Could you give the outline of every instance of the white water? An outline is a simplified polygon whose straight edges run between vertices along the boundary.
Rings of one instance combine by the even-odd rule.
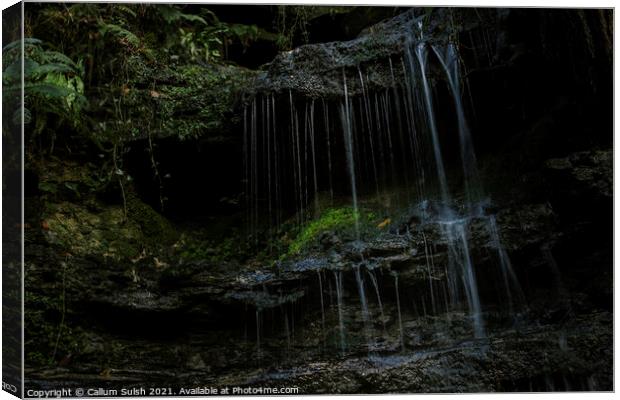
[[[505,288],[510,312],[512,314],[515,309],[515,301],[519,305],[524,304],[525,298],[518,279],[511,264],[510,259],[503,245],[502,245],[496,221],[495,214],[488,217],[489,225],[489,232],[493,246],[497,249],[500,267]]]
[[[368,351],[370,352],[372,348],[371,335],[370,320],[370,316],[365,290],[364,279],[363,281],[361,274],[360,267],[361,266],[357,265],[353,267],[357,284],[361,307],[363,323],[365,332]]]
[[[341,117],[344,136],[347,164],[351,186],[352,203],[354,215],[356,236],[359,241],[360,235],[359,216],[358,207],[357,192],[355,168],[353,152],[353,139],[351,115],[346,76],[344,70],[343,71],[344,104],[341,104]]]
[[[471,316],[475,337],[485,337],[485,327],[468,235],[470,218],[484,214],[479,204],[482,192],[471,133],[468,125],[462,100],[458,53],[455,45],[431,46],[422,42],[411,42],[401,60],[404,84],[399,88],[391,58],[390,63],[391,87],[382,92],[372,91],[368,72],[358,67],[359,86],[351,94],[349,83],[355,88],[357,79],[347,82],[347,74],[342,70],[343,98],[339,105],[342,138],[336,134],[339,127],[330,123],[330,102],[321,98],[322,113],[315,109],[315,99],[294,101],[292,91],[288,93],[289,116],[287,133],[286,122],[279,124],[275,94],[252,100],[244,110],[244,163],[246,206],[251,234],[256,245],[260,236],[259,227],[267,215],[270,235],[291,215],[296,215],[298,226],[304,226],[313,202],[315,212],[319,210],[319,192],[328,190],[333,203],[336,190],[350,192],[355,218],[356,239],[360,241],[359,196],[374,190],[377,194],[399,178],[404,179],[409,199],[409,187],[417,196],[411,204],[425,204],[422,223],[439,224],[448,249],[447,265],[435,264],[433,249],[435,238],[427,238],[422,229],[429,292],[418,298],[425,313],[437,314],[440,308],[456,308],[466,304]],[[439,134],[433,96],[434,75],[430,80],[431,64],[439,62],[452,96],[457,126],[463,177],[464,212],[457,210],[459,195],[453,197],[448,183],[440,140],[451,140],[448,132]],[[489,233],[497,254],[502,279],[511,312],[522,301],[523,295],[506,250],[502,245],[495,217],[489,218]],[[336,276],[341,352],[346,349],[342,303],[342,276]],[[370,315],[363,280],[358,268],[356,278],[365,326],[369,326]],[[345,156],[349,187],[339,188],[338,162],[338,151]],[[379,284],[373,272],[368,272],[376,294],[382,323],[385,319]],[[319,272],[322,329],[325,333],[325,308],[321,276]],[[282,214],[284,198],[296,209],[287,216]],[[400,320],[400,298],[397,298]]]
[[[396,295],[396,300],[398,317],[399,329],[399,336],[400,340],[401,348],[404,352],[405,348],[404,343],[404,333],[402,319],[400,301],[398,282],[398,276],[397,272],[393,271],[392,273],[394,278],[394,282]]]
[[[465,190],[467,197],[467,204],[471,206],[476,205],[482,196],[481,187],[474,148],[472,139],[462,103],[460,84],[459,65],[458,54],[453,43],[449,43],[443,47],[433,46],[433,49],[446,73],[447,80],[450,88],[455,106],[459,133],[460,150],[462,162]]]
[[[343,296],[342,275],[342,271],[334,271],[335,282],[337,297],[337,304],[339,324],[340,341],[340,345],[341,353],[344,356],[346,350],[345,329],[344,325],[343,306]]]
[[[383,327],[384,330],[385,328],[385,317],[384,312],[383,305],[380,294],[380,289],[375,272],[373,271],[375,270],[367,270],[369,276],[373,285],[377,299],[377,301],[380,311],[381,322]]]

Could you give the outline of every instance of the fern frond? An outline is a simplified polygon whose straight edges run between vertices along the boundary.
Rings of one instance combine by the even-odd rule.
[[[100,31],[103,35],[110,34],[120,39],[125,39],[131,46],[138,47],[140,44],[140,39],[136,35],[122,27],[118,25],[112,24],[105,24],[105,23],[101,25]]]

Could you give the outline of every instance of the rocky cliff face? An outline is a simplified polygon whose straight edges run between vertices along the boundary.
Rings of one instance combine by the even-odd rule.
[[[466,192],[455,191],[450,219],[437,198],[408,203],[409,186],[385,184],[375,197],[370,180],[354,209],[325,216],[325,211],[351,201],[337,186],[349,187],[345,177],[333,183],[331,198],[327,190],[316,191],[314,205],[289,213],[276,229],[261,215],[247,237],[242,200],[265,202],[261,196],[219,194],[217,212],[202,215],[189,208],[190,222],[162,216],[144,188],[154,179],[138,167],[130,171],[136,180],[120,197],[115,187],[83,197],[79,184],[89,188],[94,175],[92,167],[56,160],[48,173],[39,175],[46,189],[27,200],[26,287],[27,378],[32,388],[71,385],[111,388],[165,385],[177,389],[198,386],[298,386],[301,393],[467,392],[494,391],[612,390],[612,247],[613,153],[608,129],[588,137],[593,126],[565,129],[573,110],[592,117],[609,117],[605,112],[593,113],[601,88],[583,104],[571,96],[544,92],[532,108],[510,76],[526,80],[528,61],[539,50],[521,46],[535,41],[513,24],[533,16],[524,11],[436,9],[429,16],[414,9],[370,28],[351,41],[306,45],[278,55],[245,91],[263,109],[248,121],[267,132],[290,132],[284,118],[264,118],[283,104],[324,99],[339,106],[347,78],[354,111],[368,93],[385,93],[385,110],[394,105],[388,93],[406,93],[407,69],[400,66],[416,43],[443,44],[461,38],[463,58],[477,122],[471,124],[482,178],[488,195],[471,211]],[[185,192],[200,198],[199,179],[177,165],[198,165],[202,147],[213,143],[187,137],[191,145],[186,147],[154,139],[173,162],[159,164],[161,177],[175,164],[168,180],[197,183]],[[433,63],[427,80],[433,84],[439,131],[455,130],[452,100],[441,64]],[[450,189],[462,183],[456,135],[446,142],[442,133]],[[595,14],[576,15],[596,37]],[[299,169],[300,179],[312,191],[310,169]],[[243,137],[242,128],[219,129],[227,137]],[[333,156],[334,168],[346,169],[344,154]],[[571,144],[554,145],[560,130]],[[314,158],[314,145],[295,161]],[[244,149],[259,147],[253,135]],[[175,198],[181,209],[194,201]],[[139,149],[144,136],[128,140]],[[218,168],[194,174],[225,174]],[[335,125],[327,123],[315,132],[329,131]],[[487,98],[503,90],[510,94],[500,98]],[[186,101],[200,96],[195,86]],[[550,39],[547,48],[563,49]],[[153,102],[165,101],[159,90]],[[356,141],[366,132],[358,127]],[[543,21],[546,11],[534,15]],[[218,119],[228,111],[218,109]]]

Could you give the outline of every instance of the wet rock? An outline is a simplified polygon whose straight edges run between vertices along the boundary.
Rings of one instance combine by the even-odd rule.
[[[446,42],[450,35],[444,30],[438,29],[452,17],[442,9],[436,9],[432,18],[423,18],[419,10],[411,9],[395,17],[379,23],[364,31],[355,39],[344,42],[334,42],[305,45],[278,55],[257,78],[254,90],[262,93],[291,91],[302,96],[331,98],[343,96],[343,74],[347,76],[349,93],[353,95],[362,93],[362,89],[359,80],[358,66],[363,66],[368,80],[366,89],[373,90],[392,87],[398,82],[404,81],[401,66],[401,59],[408,41]],[[420,40],[419,25],[424,20],[425,38]],[[458,25],[463,28],[469,25]]]
[[[551,187],[551,204],[564,214],[572,213],[577,216],[587,217],[588,211],[607,211],[611,209],[611,200],[613,196],[613,150],[594,151],[574,153],[565,158],[551,159],[546,162],[548,177]],[[570,218],[570,214],[565,216]]]

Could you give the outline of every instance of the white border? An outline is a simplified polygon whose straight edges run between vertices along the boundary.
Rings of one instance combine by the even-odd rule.
[[[615,8],[616,2],[612,1],[591,0],[587,1],[579,0],[532,1],[480,0],[476,1],[460,0],[441,1],[433,0],[417,1],[405,0],[371,1],[342,0],[338,1],[322,0],[305,1],[293,0],[256,0],[252,1],[244,0],[217,1],[209,0],[196,1],[162,0],[149,0],[153,3],[177,3],[228,4],[282,4],[343,5],[412,6],[501,7],[542,7],[565,8]],[[580,400],[586,398],[615,398],[615,393],[599,393],[583,392],[579,393],[512,394],[483,394],[439,395],[445,398],[470,398],[479,396],[489,400],[500,400],[508,396],[513,399],[520,399],[544,396],[548,399]],[[614,12],[614,151],[615,149],[615,123],[619,110],[618,105],[615,101],[615,95],[618,90],[618,83],[615,79],[617,75],[617,65],[615,57],[618,46],[616,39],[616,29],[618,22],[618,15]],[[620,201],[617,188],[614,183],[614,266],[615,268],[615,250],[620,248],[620,240],[615,230],[620,218],[615,211]],[[614,314],[614,383],[616,382],[618,367],[618,358],[615,353],[616,323],[617,316]],[[618,298],[615,294],[620,274],[616,274],[614,269],[614,310],[618,310]],[[390,398],[401,399],[420,398],[427,395],[390,395]],[[0,4],[3,10],[17,2],[9,0],[0,0]],[[0,390],[0,400],[7,400],[16,398],[5,392]],[[615,170],[620,164],[618,156],[614,153],[614,181],[615,183]],[[302,396],[307,399],[323,399],[330,396]],[[367,398],[386,398],[388,395],[363,395]],[[118,0],[114,2],[132,3],[137,1]],[[23,295],[22,297],[22,338],[23,336]],[[2,145],[0,140],[0,162],[2,155]],[[337,396],[343,398],[351,398],[359,396]],[[23,236],[23,207],[22,209],[22,238]],[[22,147],[22,164],[24,159],[24,152]],[[106,2],[101,0],[94,0],[91,2]],[[23,290],[23,270],[22,272],[22,294]],[[0,208],[3,203],[0,195]],[[0,364],[1,366],[2,355],[0,351]],[[168,397],[172,399],[187,399],[182,398]],[[23,246],[22,248],[22,267],[23,265]],[[0,273],[0,289],[2,279]],[[23,175],[22,177],[22,192],[23,190]],[[23,140],[23,126],[22,128],[22,142]],[[65,2],[78,2],[69,0]]]

